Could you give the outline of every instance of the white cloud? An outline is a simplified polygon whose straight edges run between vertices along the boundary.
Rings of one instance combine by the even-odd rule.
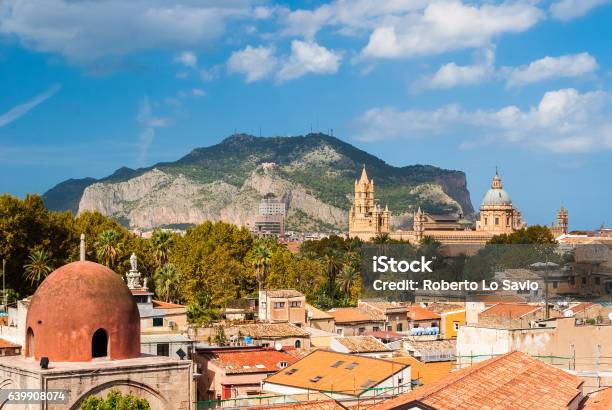
[[[175,57],[174,61],[177,63],[184,65],[191,68],[195,68],[197,65],[198,59],[196,54],[192,52],[188,51],[183,51]]]
[[[27,101],[12,108],[5,113],[0,116],[0,127],[6,126],[11,123],[20,118],[34,108],[51,97],[61,89],[61,85],[57,84],[52,86],[44,92]]]
[[[227,63],[228,71],[246,75],[246,82],[249,83],[266,78],[273,72],[277,64],[277,59],[274,54],[275,50],[273,46],[267,47],[263,46],[253,47],[249,45],[245,49],[232,53]]]
[[[583,16],[589,12],[593,8],[612,2],[612,0],[561,0],[554,3],[550,6],[550,10],[553,16],[558,19],[564,21]]]
[[[290,11],[285,9],[281,16],[281,23],[284,27],[282,33],[287,35],[302,36],[311,39],[326,25],[339,26],[341,34],[354,35],[366,30],[368,31],[389,21],[394,20],[409,13],[424,8],[430,0],[389,0],[383,1],[361,0],[336,0],[318,7],[312,10],[301,9]]]
[[[508,75],[507,86],[516,86],[540,81],[553,78],[570,77],[575,77],[596,71],[599,67],[594,57],[587,53],[582,53],[573,55],[565,55],[557,57],[547,57],[531,62],[529,65],[510,69],[507,68]]]
[[[279,81],[285,81],[297,78],[309,73],[320,74],[329,74],[337,72],[339,67],[342,56],[339,52],[331,51],[324,47],[310,41],[306,42],[305,41],[293,40],[291,46],[291,53],[284,63],[277,75]]]
[[[495,72],[494,63],[495,57],[493,49],[489,48],[483,51],[476,64],[472,65],[460,66],[453,62],[443,65],[436,73],[431,76],[423,78],[413,84],[413,89],[418,91],[423,88],[442,89],[447,89],[462,85],[468,85],[480,83],[490,77]]]
[[[142,128],[142,131],[139,137],[139,156],[138,160],[141,165],[145,162],[148,151],[154,140],[157,128],[166,127],[170,124],[170,119],[163,117],[157,117],[153,115],[151,103],[148,97],[144,97],[139,104],[139,108],[136,120]]]
[[[526,2],[474,5],[466,5],[457,0],[433,1],[421,12],[408,14],[375,29],[370,36],[368,44],[362,51],[362,56],[368,58],[397,58],[439,54],[452,50],[485,46],[496,36],[506,33],[524,32],[542,19],[544,15],[538,8]]]
[[[30,2],[15,0],[5,0],[0,3],[0,34],[15,36],[29,49],[60,54],[73,62],[86,64],[110,57],[119,57],[130,53],[156,49],[182,50],[200,47],[217,39],[224,34],[227,23],[236,19],[249,18],[252,14],[249,1],[229,0],[210,0],[202,3],[186,0],[122,0],[88,1],[53,0]]]
[[[191,92],[194,97],[202,97],[206,95],[206,93],[203,89],[197,88],[193,88]]]
[[[403,111],[388,107],[373,108],[365,112],[357,121],[362,130],[356,138],[367,140],[378,140],[392,138],[454,137],[462,139],[461,146],[465,147],[501,141],[522,146],[543,149],[554,152],[585,152],[597,150],[612,150],[612,93],[603,91],[594,91],[581,94],[576,90],[569,88],[545,93],[538,105],[524,111],[515,106],[507,106],[495,111],[478,110],[474,111],[467,111],[456,105],[446,106],[432,111],[411,109]]]

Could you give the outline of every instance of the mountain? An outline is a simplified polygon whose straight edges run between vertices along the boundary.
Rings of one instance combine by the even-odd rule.
[[[270,191],[288,204],[287,230],[346,230],[355,181],[365,163],[369,177],[375,180],[376,197],[382,206],[389,204],[395,226],[407,226],[417,204],[431,213],[461,212],[468,216],[473,214],[465,174],[460,171],[446,170],[429,165],[391,166],[380,159],[334,137],[323,134],[310,134],[305,136],[268,138],[237,134],[227,138],[217,145],[197,149],[175,162],[159,163],[151,167],[139,169],[121,168],[108,177],[98,180],[87,178],[62,182],[44,194],[43,198],[50,209],[79,211],[96,210],[114,217],[127,226],[148,229],[160,226],[169,227],[196,224],[204,220],[222,220],[240,225],[252,222],[262,196]]]

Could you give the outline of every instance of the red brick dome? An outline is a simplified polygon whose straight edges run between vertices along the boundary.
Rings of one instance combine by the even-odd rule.
[[[105,266],[89,261],[72,262],[61,267],[50,274],[38,288],[31,300],[28,310],[26,322],[26,345],[25,354],[37,358],[48,357],[50,361],[66,362],[89,361],[97,357],[107,357],[111,359],[124,359],[140,357],[140,319],[137,306],[130,292],[120,276]]]

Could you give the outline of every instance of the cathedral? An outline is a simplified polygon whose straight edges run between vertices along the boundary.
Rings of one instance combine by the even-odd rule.
[[[494,176],[490,188],[485,195],[480,207],[479,218],[475,223],[464,218],[461,213],[457,214],[438,215],[425,212],[419,207],[414,213],[412,230],[390,230],[390,213],[387,206],[382,211],[375,201],[374,192],[374,181],[369,179],[364,165],[360,179],[355,182],[355,191],[354,202],[349,214],[349,237],[368,241],[381,234],[387,234],[391,239],[404,240],[416,244],[426,237],[430,237],[444,244],[485,245],[494,235],[509,234],[526,227],[526,223],[522,220],[520,210],[514,207],[510,195],[503,189],[501,177],[497,171]],[[557,213],[557,220],[550,228],[553,235],[558,236],[567,233],[568,223],[568,211],[563,205]]]

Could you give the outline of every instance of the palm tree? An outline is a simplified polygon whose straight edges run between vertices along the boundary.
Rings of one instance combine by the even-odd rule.
[[[167,264],[156,270],[154,276],[155,288],[157,295],[165,301],[168,302],[174,301],[178,292],[178,276],[176,268],[173,264]]]
[[[113,229],[102,231],[98,236],[98,240],[94,244],[98,260],[108,267],[110,268],[116,264],[122,247],[121,238],[121,234]]]
[[[258,282],[259,290],[262,290],[268,273],[271,259],[271,252],[267,245],[263,242],[257,242],[254,251],[253,259],[252,264],[255,271],[256,279]]]
[[[30,261],[24,267],[26,274],[27,279],[33,284],[37,284],[45,278],[53,269],[50,263],[50,259],[48,254],[43,250],[38,250],[29,255],[28,260]]]
[[[168,253],[174,242],[173,235],[169,232],[161,230],[156,230],[153,234],[151,238],[151,242],[153,246],[155,258],[161,268],[168,262]]]
[[[339,283],[341,292],[347,297],[350,297],[351,288],[352,288],[357,278],[357,271],[353,267],[349,265],[345,265],[342,269]]]
[[[323,261],[326,268],[326,274],[327,274],[330,296],[333,300],[336,277],[342,265],[338,251],[335,249],[331,248],[327,249],[323,257]]]
[[[390,238],[388,233],[379,233],[372,239],[372,243],[375,244],[385,244],[390,242]]]

